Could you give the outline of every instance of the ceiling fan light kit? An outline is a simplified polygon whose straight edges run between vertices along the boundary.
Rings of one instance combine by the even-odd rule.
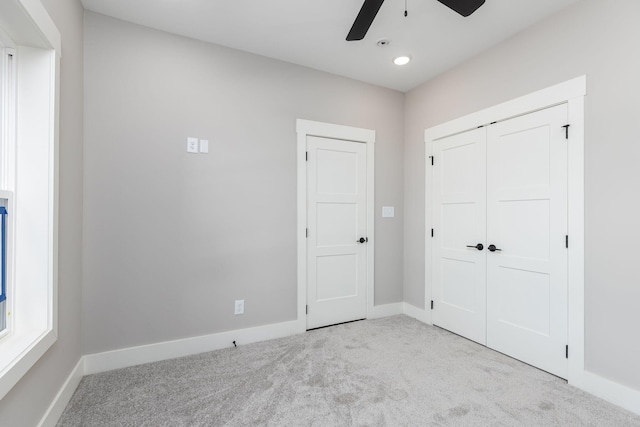
[[[353,41],[362,40],[365,36],[383,3],[385,0],[365,0],[346,38],[347,41]],[[485,3],[485,0],[438,0],[439,2],[465,17],[469,16]]]

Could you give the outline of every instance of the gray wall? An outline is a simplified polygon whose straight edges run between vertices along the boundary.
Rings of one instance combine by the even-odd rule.
[[[149,29],[89,12],[85,13],[85,143],[83,341],[85,354],[296,319],[296,118],[376,129],[376,305],[402,301],[403,159],[404,94],[298,66]],[[210,140],[210,154],[186,154],[187,136]],[[381,205],[396,205],[396,219],[380,219]],[[234,299],[245,299],[245,315],[233,314]]]
[[[423,132],[426,128],[572,78],[583,74],[587,74],[585,187],[586,292],[586,369],[640,390],[640,342],[637,338],[640,321],[640,280],[636,268],[640,255],[640,226],[640,202],[638,195],[640,147],[637,124],[640,117],[640,26],[636,23],[640,12],[640,2],[633,0],[584,0],[415,89],[406,95],[405,160],[405,268],[404,297],[407,302],[422,308],[424,296],[424,151]]]
[[[62,35],[61,86],[60,106],[59,211],[59,259],[58,263],[59,279],[58,340],[51,348],[7,395],[0,402],[0,424],[4,426],[36,426],[81,356],[80,330],[81,310],[82,241],[83,121],[83,10],[79,0],[42,0],[43,4],[48,11]]]

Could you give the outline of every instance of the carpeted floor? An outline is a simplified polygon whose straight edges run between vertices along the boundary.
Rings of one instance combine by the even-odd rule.
[[[405,316],[351,323],[313,331],[295,336],[87,376],[82,381],[57,426],[397,426],[640,426],[640,417],[567,385],[565,381],[435,327],[428,326]]]

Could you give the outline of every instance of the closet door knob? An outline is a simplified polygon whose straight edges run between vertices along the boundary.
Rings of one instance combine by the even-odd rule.
[[[363,243],[368,242],[368,238],[362,237],[360,239],[355,242],[359,243]]]
[[[470,248],[474,248],[480,251],[482,251],[484,248],[483,244],[479,243],[476,245],[468,245],[465,247]]]
[[[502,250],[498,248],[494,245],[492,244],[488,246],[488,250],[491,252],[500,251]]]

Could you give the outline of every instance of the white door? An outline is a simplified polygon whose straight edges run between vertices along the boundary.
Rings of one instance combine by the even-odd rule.
[[[487,246],[487,346],[561,377],[567,377],[567,361],[565,355],[567,339],[567,252],[565,239],[567,234],[567,142],[563,127],[567,122],[567,106],[561,105],[488,126],[487,160]],[[490,245],[497,247],[492,253]]]
[[[433,288],[433,322],[437,325],[561,377],[567,377],[566,345],[567,341],[567,250],[566,246],[568,189],[567,174],[568,148],[563,127],[567,120],[567,106],[561,105],[445,138],[434,142],[433,192],[433,221],[434,227],[432,268]]]
[[[307,168],[308,222],[307,257],[307,329],[315,328],[365,318],[366,314],[367,252],[366,228],[367,224],[367,194],[366,144],[362,143],[309,136],[307,140],[308,163]]]
[[[482,344],[486,344],[486,252],[483,248],[486,240],[486,133],[484,129],[477,129],[436,141],[434,149],[433,214],[434,229],[433,244],[433,323],[446,329]]]

